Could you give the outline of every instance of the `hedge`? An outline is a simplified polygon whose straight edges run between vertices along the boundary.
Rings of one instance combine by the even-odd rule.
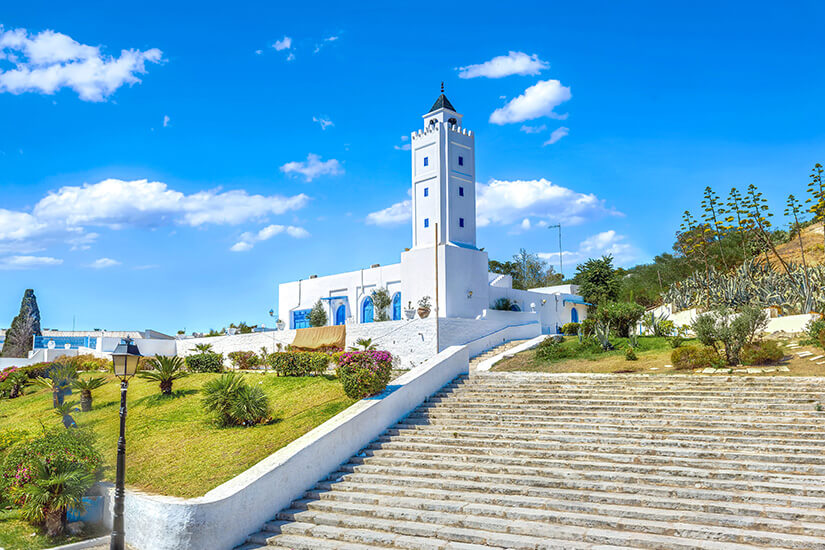
[[[187,369],[192,372],[201,373],[218,373],[223,372],[223,355],[218,353],[208,352],[187,356],[185,359]]]
[[[318,375],[322,374],[327,370],[330,361],[330,357],[327,353],[319,352],[285,351],[287,352],[276,352],[270,355],[270,364],[278,376],[301,376]]]

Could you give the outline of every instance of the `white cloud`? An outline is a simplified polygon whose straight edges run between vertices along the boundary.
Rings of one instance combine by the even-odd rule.
[[[293,53],[289,53],[289,54],[286,59],[288,61],[293,61],[295,59],[295,55]]]
[[[343,168],[338,160],[334,159],[330,159],[326,161],[322,161],[320,155],[309,153],[306,161],[302,162],[293,161],[285,164],[280,168],[283,173],[290,174],[299,174],[303,175],[306,181],[309,182],[321,175],[339,175],[344,173]]]
[[[322,47],[328,43],[334,42],[338,40],[339,36],[334,35],[324,38],[321,43],[316,44],[316,45],[313,52],[317,54],[322,48]]]
[[[486,62],[458,68],[460,78],[466,79],[479,77],[494,78],[500,78],[512,75],[537,75],[543,70],[549,68],[549,64],[539,59],[536,53],[532,56],[522,52],[517,52],[511,51],[505,56],[497,56]]]
[[[121,262],[110,258],[103,257],[96,260],[89,265],[90,268],[98,269],[102,269],[116,266],[121,265]]]
[[[409,199],[396,203],[382,210],[368,214],[365,221],[369,224],[382,226],[395,225],[409,221],[411,219],[412,205],[412,201]]]
[[[549,139],[543,143],[543,146],[554,144],[569,134],[569,128],[562,126],[552,132]]]
[[[553,183],[543,178],[538,180],[516,180],[512,181],[492,180],[487,184],[477,184],[477,225],[481,227],[489,225],[507,225],[517,223],[526,217],[542,220],[550,220],[568,225],[575,225],[608,214],[616,215],[617,213],[605,207],[604,201],[593,194],[580,193]]]
[[[108,179],[97,183],[63,187],[49,193],[37,202],[30,212],[14,211],[0,209],[0,251],[28,251],[33,247],[62,241],[76,248],[88,248],[98,234],[86,231],[90,227],[106,227],[112,229],[121,229],[127,227],[157,227],[167,225],[180,225],[194,227],[206,225],[234,225],[302,208],[310,200],[304,193],[289,197],[278,195],[251,195],[242,190],[207,190],[188,194],[169,188],[166,183],[143,180],[126,181],[115,179]]]
[[[329,118],[321,116],[322,117],[318,117],[312,116],[312,120],[320,125],[322,130],[326,130],[329,127],[334,126],[334,124]]]
[[[288,36],[284,36],[284,38],[275,42],[272,46],[276,51],[281,51],[290,49],[292,45],[292,39]]]
[[[242,233],[239,241],[234,244],[230,249],[231,251],[240,252],[251,250],[257,242],[268,240],[275,236],[285,232],[288,235],[294,238],[305,238],[310,236],[309,232],[304,228],[296,226],[269,225],[255,233],[247,232]]]
[[[255,53],[256,55],[260,55],[264,52],[260,49],[256,50],[255,49]]]
[[[566,118],[554,112],[555,107],[571,98],[570,88],[564,86],[557,80],[541,81],[526,89],[524,93],[508,102],[505,106],[495,110],[488,119],[490,123],[501,125],[509,123],[516,123],[541,117],[560,118]]]
[[[41,256],[37,256],[19,255],[0,258],[0,270],[34,269],[34,268],[55,266],[63,263],[63,260],[51,257]]]
[[[169,126],[170,121],[170,117],[168,115],[164,115],[163,120],[163,126],[164,128]]]
[[[411,150],[411,143],[409,143],[409,136],[403,134],[400,138],[403,144],[399,145],[394,145],[394,149],[398,150],[407,151]]]
[[[48,30],[35,34],[30,34],[24,29],[4,31],[0,25],[0,59],[4,58],[14,64],[13,68],[0,72],[0,92],[19,94],[26,92],[36,92],[50,95],[63,88],[71,88],[83,101],[103,101],[125,84],[141,83],[137,75],[146,73],[145,63],[161,63],[163,54],[157,47],[143,51],[132,49],[120,51],[120,57],[102,54],[100,47],[81,44],[64,34]]]
[[[641,253],[638,248],[626,242],[626,236],[617,234],[615,230],[609,230],[591,236],[580,242],[577,250],[573,251],[566,250],[562,252],[563,262],[580,263],[590,258],[596,258],[605,255],[612,255],[616,265],[626,267],[634,264],[639,260]],[[558,261],[559,252],[538,253],[541,258],[551,262]]]
[[[529,134],[535,134],[540,133],[546,130],[547,128],[546,124],[542,124],[537,126],[523,125],[521,126],[520,131]]]

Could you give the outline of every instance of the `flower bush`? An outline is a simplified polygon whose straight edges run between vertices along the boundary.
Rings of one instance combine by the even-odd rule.
[[[377,394],[385,389],[390,379],[393,359],[388,351],[368,350],[360,351],[343,352],[337,355],[337,374],[342,383],[345,394],[350,398],[359,399]]]
[[[227,356],[230,360],[235,368],[242,370],[246,370],[258,368],[262,363],[261,358],[252,351],[235,351],[227,354]]]
[[[278,376],[300,376],[319,375],[324,373],[327,369],[329,365],[331,355],[323,352],[285,351],[287,352],[276,352],[270,355],[270,364]]]

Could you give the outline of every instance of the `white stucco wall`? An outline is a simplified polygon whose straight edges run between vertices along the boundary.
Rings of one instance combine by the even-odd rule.
[[[260,529],[263,524],[386,430],[454,378],[468,371],[469,355],[466,347],[452,347],[397,379],[382,395],[362,400],[249,469],[199,498],[186,499],[145,494],[127,490],[125,500],[125,522],[126,542],[141,550],[228,550],[244,542],[248,535]],[[111,529],[111,504],[104,515]],[[108,490],[108,504],[112,502],[113,492]]]

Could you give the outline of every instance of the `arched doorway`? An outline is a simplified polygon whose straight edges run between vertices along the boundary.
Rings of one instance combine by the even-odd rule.
[[[574,306],[571,311],[571,322],[574,323],[578,323],[579,321],[579,317],[577,309]]]
[[[362,304],[362,308],[361,323],[369,323],[373,322],[374,318],[374,309],[373,302],[370,296],[364,299]]]
[[[401,296],[399,291],[393,295],[392,302],[392,320],[401,320]]]
[[[335,317],[335,325],[344,325],[346,321],[346,305],[343,304],[338,306]]]
[[[522,311],[520,306],[518,304],[514,303],[510,306],[510,311],[519,312],[521,312]]]

